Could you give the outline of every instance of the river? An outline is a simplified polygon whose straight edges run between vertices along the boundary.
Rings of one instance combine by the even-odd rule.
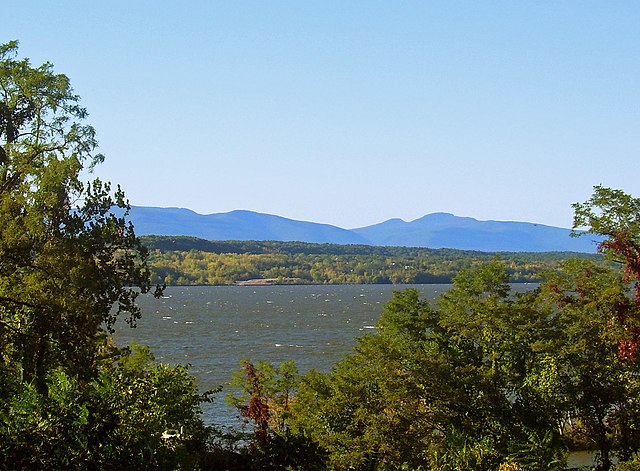
[[[231,378],[231,372],[239,368],[241,359],[262,360],[277,364],[293,358],[301,374],[312,369],[327,371],[354,348],[356,338],[368,332],[373,332],[384,305],[392,297],[392,291],[411,287],[418,289],[422,296],[434,300],[452,285],[315,285],[273,286],[167,287],[163,299],[156,299],[149,295],[139,296],[139,302],[143,316],[136,329],[131,329],[122,322],[114,335],[119,346],[133,341],[150,346],[158,362],[190,364],[190,372],[195,375],[202,390],[227,385]],[[205,404],[204,417],[206,423],[229,424],[236,420],[233,411],[224,405],[224,390],[213,405]],[[514,285],[515,292],[532,289],[535,285]]]

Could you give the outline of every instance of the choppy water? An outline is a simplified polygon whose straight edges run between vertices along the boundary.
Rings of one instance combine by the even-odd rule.
[[[355,346],[355,338],[366,332],[372,332],[385,304],[392,296],[391,291],[411,287],[418,289],[423,297],[434,299],[450,288],[450,285],[348,285],[294,286],[167,287],[164,299],[156,299],[151,296],[141,296],[138,300],[144,314],[136,329],[121,327],[117,329],[116,341],[122,345],[134,340],[141,344],[150,346],[157,360],[164,363],[191,364],[190,372],[196,376],[202,391],[229,383],[232,371],[237,370],[241,359],[262,360],[277,364],[293,358],[301,374],[312,369],[327,371]],[[204,416],[207,423],[229,423],[234,420],[234,413],[224,406],[224,391],[215,405],[207,405]]]

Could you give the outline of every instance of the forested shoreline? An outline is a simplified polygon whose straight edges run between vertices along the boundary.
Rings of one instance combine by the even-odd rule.
[[[463,270],[477,267],[494,259],[503,262],[511,283],[540,282],[542,271],[557,268],[560,262],[574,258],[602,261],[602,255],[567,252],[486,252],[406,247],[379,247],[363,245],[318,244],[299,242],[257,241],[208,241],[188,236],[142,236],[141,241],[150,251],[148,263],[152,273],[152,282],[170,285],[231,285],[249,280],[266,280],[274,284],[409,284],[450,283],[456,274]]]

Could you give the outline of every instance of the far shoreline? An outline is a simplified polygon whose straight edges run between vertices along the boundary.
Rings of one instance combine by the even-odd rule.
[[[249,280],[236,281],[232,284],[169,284],[165,286],[168,288],[191,287],[257,287],[280,286],[373,286],[377,285],[382,286],[399,286],[397,287],[408,286],[437,285],[449,285],[454,282],[448,281],[425,283],[322,283],[300,282],[270,282],[269,279],[253,279]],[[509,285],[537,285],[540,281],[510,281]]]

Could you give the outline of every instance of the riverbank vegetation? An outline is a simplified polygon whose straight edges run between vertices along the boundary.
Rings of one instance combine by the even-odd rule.
[[[542,271],[555,267],[562,261],[573,258],[600,260],[600,255],[562,252],[538,253],[489,253],[448,249],[436,249],[405,247],[379,247],[360,245],[317,244],[298,242],[254,241],[208,241],[191,237],[145,236],[140,238],[150,252],[148,261],[154,283],[165,283],[169,285],[228,285],[265,280],[272,284],[398,284],[450,283],[455,275],[463,270],[479,266],[492,260],[499,260],[504,263],[510,282],[540,282]]]
[[[114,206],[125,212],[129,206],[122,192],[95,178],[91,183],[80,182],[81,172],[101,162],[93,130],[66,77],[54,73],[50,63],[35,68],[25,59],[17,59],[17,43],[0,45],[0,469],[13,469],[396,470],[559,470],[566,467],[567,453],[573,449],[598,450],[598,469],[611,469],[616,458],[620,471],[640,468],[636,458],[640,444],[640,201],[620,191],[596,186],[592,199],[575,207],[575,227],[608,237],[599,247],[608,261],[617,262],[622,270],[588,259],[552,260],[531,275],[541,282],[537,290],[516,295],[509,290],[514,268],[507,259],[482,254],[441,275],[453,277],[453,288],[433,304],[420,299],[416,290],[397,291],[386,306],[374,333],[360,337],[353,352],[326,373],[311,371],[300,376],[291,361],[277,366],[247,359],[235,376],[236,389],[228,397],[247,426],[241,431],[203,425],[199,408],[217,392],[200,390],[186,366],[156,363],[147,346],[115,346],[111,337],[116,322],[137,326],[141,314],[135,303],[138,294],[153,291],[148,251],[124,217],[111,213]],[[276,247],[270,243],[234,243],[262,245],[268,260],[269,270],[288,257],[318,255],[318,263],[342,263],[350,266],[327,275],[323,282],[338,282],[339,276],[359,271],[355,257],[380,257],[381,267],[394,263],[404,267],[428,255],[420,249],[317,247],[306,244],[288,244],[289,253],[266,252]],[[177,250],[157,247],[159,254],[183,252],[184,244],[201,244],[194,252],[221,255],[232,253],[205,249],[211,242],[181,240],[155,240]],[[430,267],[446,261],[446,252],[435,252]]]
[[[298,378],[294,388],[288,381],[286,395],[295,397],[283,412],[278,369],[245,363],[244,409],[255,430],[252,445],[260,457],[269,456],[272,462],[283,462],[282,443],[313,443],[320,452],[318,469],[509,470],[566,470],[568,453],[573,450],[596,450],[597,469],[609,470],[617,459],[619,469],[638,469],[637,453],[640,448],[640,374],[638,343],[640,336],[640,201],[619,191],[597,187],[592,199],[576,206],[575,224],[609,237],[600,247],[608,259],[622,264],[623,271],[578,258],[561,263],[558,269],[543,273],[539,289],[521,294],[512,294],[503,262],[495,261],[460,272],[454,279],[454,286],[433,305],[419,298],[416,289],[395,292],[377,325],[377,333],[361,336],[352,354],[334,366],[329,373],[310,372]]]

